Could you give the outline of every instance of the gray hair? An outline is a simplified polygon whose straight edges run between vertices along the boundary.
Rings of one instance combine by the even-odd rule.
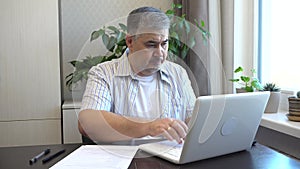
[[[130,13],[127,19],[127,25],[128,33],[132,35],[134,35],[144,33],[148,33],[144,31],[146,31],[155,32],[155,30],[160,30],[169,29],[170,25],[170,20],[168,16],[165,13],[158,9],[151,7],[142,7],[136,9],[131,12]]]

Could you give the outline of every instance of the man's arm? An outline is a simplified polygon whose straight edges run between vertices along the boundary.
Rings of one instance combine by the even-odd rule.
[[[80,133],[89,137],[95,141],[108,142],[112,142],[133,139],[131,138],[136,138],[143,137],[148,135],[153,136],[163,135],[170,140],[175,140],[180,143],[182,138],[186,137],[187,127],[184,122],[178,120],[174,120],[170,118],[158,119],[152,121],[141,119],[124,117],[110,112],[105,111],[93,110],[84,110],[79,113],[78,119],[79,121],[78,126]]]

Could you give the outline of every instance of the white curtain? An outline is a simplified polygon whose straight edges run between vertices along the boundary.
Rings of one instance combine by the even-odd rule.
[[[211,66],[209,70],[211,82],[211,94],[227,93],[231,93],[235,92],[233,84],[228,80],[234,77],[233,70],[239,66],[245,67],[246,73],[250,74],[250,70],[253,68],[257,68],[257,23],[257,0],[209,0],[209,29],[212,34],[209,57],[211,62],[207,63]]]
[[[209,60],[208,64],[209,70],[208,69],[211,85],[211,94],[215,94],[230,93],[232,92],[232,84],[227,80],[232,78],[232,74],[234,58],[234,0],[209,0],[208,10],[209,30],[211,34],[210,40],[209,51],[209,57],[208,55]]]
[[[252,68],[256,68],[256,46],[257,36],[256,21],[257,0],[204,0],[190,1],[176,0],[175,3],[181,2],[184,6],[183,11],[187,14],[187,18],[192,22],[194,19],[199,20],[204,20],[211,35],[210,39],[206,47],[198,43],[194,49],[195,52],[191,52],[187,62],[196,79],[199,90],[199,95],[234,93],[234,88],[233,83],[228,81],[234,76],[233,71],[236,67],[241,66],[248,70]]]

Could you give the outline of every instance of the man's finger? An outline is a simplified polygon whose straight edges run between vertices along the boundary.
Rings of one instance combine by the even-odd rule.
[[[181,142],[181,138],[176,129],[170,126],[167,131],[171,136],[173,139],[174,140],[175,139],[179,144]]]
[[[174,131],[176,132],[177,138],[184,138],[186,136],[186,132],[185,127],[181,125],[178,121],[174,121],[172,124],[172,126],[171,126]]]
[[[188,127],[185,122],[178,120],[175,121],[177,122],[184,128],[185,132],[188,132]]]
[[[169,127],[166,131],[165,129],[163,133],[162,133],[164,137],[165,137],[169,140],[171,141],[175,139],[168,133],[168,130],[170,130]]]

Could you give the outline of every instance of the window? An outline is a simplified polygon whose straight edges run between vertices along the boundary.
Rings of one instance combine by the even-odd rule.
[[[268,83],[272,82],[277,84],[281,89],[286,90],[300,90],[300,28],[299,16],[300,16],[300,0],[260,0],[260,10],[259,52],[259,77],[262,83]]]

